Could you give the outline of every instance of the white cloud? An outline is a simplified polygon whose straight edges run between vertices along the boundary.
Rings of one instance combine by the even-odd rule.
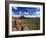
[[[22,15],[11,15],[15,17],[20,17]]]
[[[37,14],[35,15],[40,15],[40,11],[35,13]]]
[[[40,9],[38,8],[37,8],[38,10]]]
[[[12,10],[12,15],[15,15],[13,11]]]
[[[20,16],[22,12],[20,10],[19,14],[20,12]]]
[[[36,17],[40,17],[40,12],[36,12],[36,14],[34,15],[29,15],[29,14],[30,13],[26,13],[28,14],[27,16],[25,14],[24,17],[29,17],[32,18]]]
[[[24,12],[25,15],[29,15],[29,13],[28,12]]]
[[[12,11],[12,16],[16,17],[20,17],[22,15],[15,15]]]
[[[40,15],[40,11],[37,11],[36,14],[36,15]],[[37,8],[37,10],[41,10],[38,8]]]
[[[31,15],[33,16],[27,15],[29,16],[23,16],[25,17],[29,18],[28,17],[32,18],[37,17],[41,17],[39,16],[34,15],[36,16]]]
[[[40,8],[37,8],[37,10],[40,10]]]
[[[14,6],[13,8],[16,9],[18,8]]]

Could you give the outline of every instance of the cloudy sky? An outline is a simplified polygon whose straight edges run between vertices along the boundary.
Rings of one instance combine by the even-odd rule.
[[[35,16],[38,15],[36,16],[40,15],[40,8],[32,7],[14,7],[16,6],[12,7],[12,15],[18,15],[29,16]]]

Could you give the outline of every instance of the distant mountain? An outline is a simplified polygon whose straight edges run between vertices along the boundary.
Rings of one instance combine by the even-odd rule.
[[[23,17],[25,16],[21,16],[17,18],[24,19],[32,19],[32,17]],[[33,17],[34,18],[38,19],[39,18],[41,17]]]

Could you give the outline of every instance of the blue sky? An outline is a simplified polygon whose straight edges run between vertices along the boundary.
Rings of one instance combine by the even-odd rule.
[[[25,16],[30,15],[30,16],[33,15],[40,15],[40,8],[34,7],[17,7],[13,6],[12,9],[12,14],[15,15],[27,15]]]

